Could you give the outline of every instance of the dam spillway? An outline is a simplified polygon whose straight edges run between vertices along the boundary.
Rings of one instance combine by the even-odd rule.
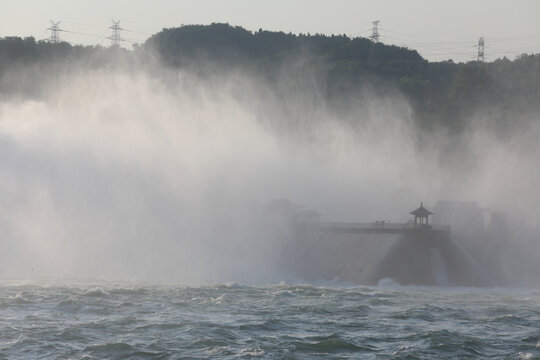
[[[450,226],[428,224],[428,217],[433,214],[422,206],[410,213],[415,216],[415,220],[407,223],[393,223],[382,221],[367,223],[324,222],[320,221],[293,221],[293,236],[287,250],[288,256],[287,265],[292,272],[309,281],[326,280],[336,280],[372,285],[386,278],[390,278],[403,285],[456,286],[485,286],[494,285],[490,277],[460,245],[452,239]]]
[[[369,285],[374,285],[387,277],[403,285],[456,286],[484,286],[493,285],[489,277],[465,251],[451,238],[449,227],[437,227],[425,226],[417,227],[400,224],[382,227],[370,226],[368,224],[320,223],[318,224],[296,224],[293,239],[289,245],[288,251],[290,258],[287,262],[294,274],[311,281],[324,280],[328,281],[337,280]]]

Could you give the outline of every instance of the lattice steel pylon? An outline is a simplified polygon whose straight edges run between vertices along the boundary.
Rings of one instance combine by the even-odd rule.
[[[375,53],[375,45],[378,41],[379,40],[379,36],[378,27],[380,20],[378,20],[372,22],[373,26],[372,29],[372,33],[369,37],[372,41],[369,51],[368,58],[368,63],[372,63],[374,61]]]
[[[479,62],[483,62],[485,61],[484,54],[484,38],[482,37],[480,37],[478,43],[478,50],[477,61]]]
[[[50,19],[51,25],[52,26],[46,29],[51,31],[51,36],[46,40],[51,43],[60,43],[61,41],[59,34],[59,32],[64,31],[59,27],[60,21],[59,21],[55,23],[55,22],[51,20]]]
[[[111,42],[111,46],[114,47],[119,46],[121,41],[123,41],[123,40],[120,35],[120,31],[123,30],[120,26],[120,20],[116,21],[113,19],[111,19],[113,23],[113,24],[108,28],[112,30],[112,32],[111,36],[107,37]]]

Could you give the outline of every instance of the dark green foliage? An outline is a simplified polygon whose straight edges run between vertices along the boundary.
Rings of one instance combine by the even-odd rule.
[[[0,39],[0,95],[4,97],[41,97],[64,76],[73,72],[94,69],[118,67],[124,68],[134,64],[137,60],[131,51],[119,48],[104,48],[100,46],[74,46],[64,42],[55,44],[42,41],[36,42],[34,38],[5,37]]]
[[[371,41],[364,38],[356,38],[352,39],[344,35],[336,36],[293,34],[286,34],[282,32],[259,31],[252,33],[240,27],[234,27],[227,24],[215,24],[207,25],[189,25],[178,28],[166,29],[150,37],[142,47],[155,50],[167,61],[176,65],[195,59],[210,61],[250,62],[268,59],[282,59],[292,55],[304,54],[308,53],[312,56],[322,58],[328,61],[351,61],[363,63],[367,62]],[[413,50],[380,44],[376,44],[376,61],[380,62],[399,61],[422,61],[421,56]]]
[[[375,43],[375,57],[371,63],[367,62],[371,41],[364,38],[350,38],[344,35],[309,35],[259,30],[255,32],[225,24],[191,25],[164,30],[150,37],[145,43],[131,51],[115,48],[72,46],[66,43],[54,44],[36,41],[32,38],[7,37],[0,40],[0,94],[39,96],[43,78],[54,79],[67,70],[110,67],[148,66],[154,69],[156,54],[159,66],[186,67],[204,72],[210,67],[215,70],[240,69],[262,77],[271,86],[277,85],[282,74],[300,79],[312,78],[331,106],[340,107],[359,94],[367,85],[374,95],[397,91],[406,97],[412,106],[418,124],[428,130],[442,127],[452,132],[463,132],[476,115],[484,113],[495,128],[504,133],[521,121],[516,115],[536,118],[540,112],[540,55],[521,55],[513,61],[503,58],[490,63],[427,62],[414,50]],[[293,88],[308,92],[301,79]]]

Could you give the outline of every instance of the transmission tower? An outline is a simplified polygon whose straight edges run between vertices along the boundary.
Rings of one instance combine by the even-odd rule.
[[[108,28],[112,30],[111,36],[108,37],[109,40],[111,40],[111,46],[114,47],[119,46],[120,42],[124,40],[120,37],[120,31],[123,30],[120,26],[120,20],[116,21],[113,19],[111,19],[113,23],[110,27]]]
[[[59,34],[59,32],[64,31],[59,27],[60,21],[56,22],[56,23],[51,20],[50,19],[51,25],[51,26],[46,29],[51,31],[51,34],[47,41],[51,43],[60,43],[61,41]]]
[[[378,42],[379,38],[378,26],[380,21],[378,20],[372,22],[373,26],[372,29],[372,33],[369,37],[372,41],[369,52],[368,59],[368,63],[372,63],[374,59],[375,53],[375,44]]]
[[[484,38],[482,37],[480,37],[478,43],[478,50],[477,61],[480,62],[484,62],[485,58],[484,57]]]

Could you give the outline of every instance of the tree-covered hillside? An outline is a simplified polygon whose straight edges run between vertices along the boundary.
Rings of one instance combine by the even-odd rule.
[[[265,62],[282,60],[291,56],[308,55],[325,59],[329,62],[367,62],[372,42],[365,38],[350,38],[344,35],[330,36],[317,34],[313,35],[296,35],[291,33],[264,31],[260,29],[255,32],[251,32],[241,27],[234,27],[227,24],[212,24],[207,26],[199,25],[189,25],[178,28],[166,29],[150,37],[143,46],[155,50],[168,61],[174,64],[182,64],[194,58],[203,58],[208,61],[216,60],[221,61],[247,62],[260,61]],[[377,43],[375,47],[376,60],[380,62],[415,62],[424,61],[416,51]]]
[[[258,30],[253,32],[226,24],[190,25],[164,30],[152,36],[144,43],[130,51],[119,48],[72,46],[66,43],[54,44],[13,37],[0,39],[0,94],[7,96],[26,94],[37,96],[40,92],[40,79],[44,76],[54,79],[65,70],[85,66],[96,68],[115,66],[138,66],[197,69],[203,71],[209,67],[215,70],[236,68],[260,75],[270,84],[285,67],[294,64],[297,74],[313,76],[329,103],[339,104],[339,98],[358,96],[367,85],[375,92],[396,89],[410,101],[415,112],[415,119],[424,129],[445,128],[452,132],[460,132],[466,129],[471,119],[478,115],[484,115],[495,128],[503,131],[511,128],[522,118],[537,118],[540,110],[540,55],[522,55],[514,60],[500,59],[490,63],[427,62],[414,50],[378,43],[374,45],[374,57],[368,62],[372,42],[365,38],[350,38],[344,35],[296,34]]]

